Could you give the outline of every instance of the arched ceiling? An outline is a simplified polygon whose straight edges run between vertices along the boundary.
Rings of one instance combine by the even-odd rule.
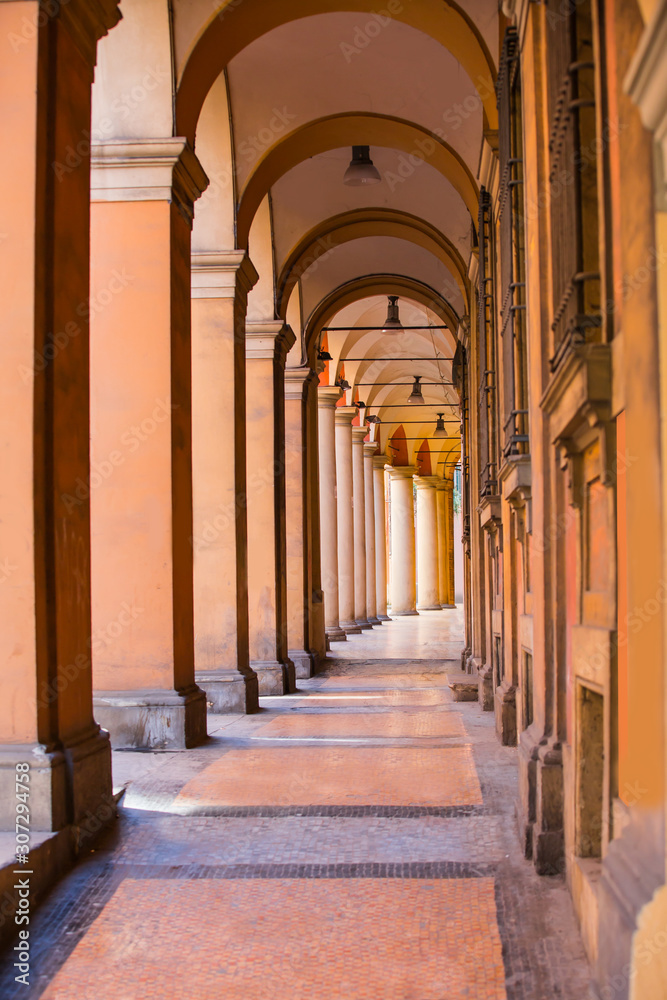
[[[387,302],[385,296],[369,295],[340,308],[326,321],[326,327],[343,328],[338,330],[326,329],[327,349],[332,356],[327,373],[329,383],[333,384],[343,371],[350,388],[345,394],[347,403],[360,400],[366,403],[365,414],[379,417],[381,423],[370,426],[371,440],[378,440],[380,450],[391,460],[392,452],[389,445],[394,434],[405,436],[409,464],[415,464],[420,447],[427,440],[432,457],[433,473],[440,462],[455,463],[460,453],[458,395],[452,383],[452,359],[456,340],[451,331],[441,329],[444,319],[435,311],[407,296],[399,299],[400,318],[404,326],[419,326],[425,329],[388,334],[364,327],[381,327],[386,316]],[[407,402],[415,375],[420,376],[425,405],[414,405]],[[438,413],[444,413],[447,438],[433,438]],[[437,470],[441,475],[445,467],[441,464]]]
[[[343,20],[338,20],[336,38],[343,60],[345,43],[360,48],[360,55],[367,53],[383,34],[398,28],[399,23],[415,29],[453,55],[479,95],[487,125],[494,128],[497,120],[493,82],[495,78],[498,30],[496,0],[470,0],[460,5],[449,0],[389,1],[386,12],[378,10],[375,0],[284,0],[277,4],[274,0],[229,0],[216,5],[207,0],[174,0],[174,53],[178,87],[176,98],[176,127],[178,133],[194,139],[197,119],[207,92],[218,75],[241,53],[263,36],[314,15],[348,19],[343,35]],[[291,65],[288,48],[280,68],[283,73]],[[357,56],[351,55],[348,67]]]

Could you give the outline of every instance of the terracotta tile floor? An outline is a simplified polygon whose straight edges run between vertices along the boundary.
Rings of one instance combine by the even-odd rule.
[[[540,879],[521,855],[512,814],[517,792],[516,750],[498,746],[492,715],[469,703],[451,702],[447,675],[460,676],[455,658],[461,647],[461,612],[445,611],[395,621],[335,647],[323,675],[300,683],[297,696],[264,699],[256,716],[209,716],[210,742],[192,751],[114,752],[115,784],[126,787],[118,823],[41,904],[31,917],[31,986],[16,985],[11,957],[0,964],[0,999],[11,1000],[320,1000],[587,1000],[589,975],[567,890],[561,878]]]
[[[186,811],[191,804],[208,807],[240,805],[245,806],[355,805],[418,806],[441,806],[479,804],[482,798],[470,747],[444,749],[345,747],[312,747],[302,747],[234,749],[217,760],[186,784],[174,801],[175,809]]]
[[[350,997],[377,1000],[395,997],[417,1000],[502,1000],[506,997],[500,938],[496,923],[493,879],[403,880],[399,879],[194,881],[189,882],[125,880],[44,995],[45,1000],[98,1000],[103,997],[172,997],[193,1000],[273,1000],[277,997],[321,999]],[[304,916],[318,934],[307,933]],[[167,911],[171,920],[160,918]]]
[[[256,738],[307,738],[336,739],[374,737],[386,739],[399,738],[412,739],[434,737],[465,737],[465,731],[460,714],[453,712],[428,713],[404,712],[395,714],[383,712],[370,714],[306,714],[287,716],[272,720],[258,730]]]

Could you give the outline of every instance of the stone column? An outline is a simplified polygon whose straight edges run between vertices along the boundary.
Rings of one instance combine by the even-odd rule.
[[[354,543],[354,577],[355,621],[363,629],[373,628],[367,617],[366,533],[364,458],[364,439],[368,433],[366,427],[356,426],[352,428],[353,501]]]
[[[341,641],[346,639],[346,633],[339,625],[337,501],[335,421],[336,403],[342,394],[338,386],[318,386],[318,431],[321,579],[324,597],[325,631],[328,641]]]
[[[364,446],[365,527],[366,553],[366,603],[368,620],[373,625],[380,625],[381,622],[377,615],[375,532],[374,478],[373,467],[373,457],[377,449],[377,442],[367,442]]]
[[[318,388],[319,372],[316,367],[317,378],[308,384],[305,403],[306,434],[307,502],[307,514],[311,588],[311,595],[308,637],[308,647],[314,658],[315,669],[326,656],[327,648],[327,641],[325,633],[325,613],[322,580],[320,533],[320,501],[318,443]],[[317,367],[323,367],[323,362],[316,362]],[[331,420],[333,426],[333,414]]]
[[[311,547],[312,534],[310,520],[307,433],[307,399],[310,387],[317,381],[317,374],[309,366],[285,369],[285,456],[287,617],[288,657],[295,664],[296,678],[309,678],[314,674],[315,660],[309,641],[312,613],[313,585]]]
[[[391,515],[391,604],[392,614],[401,615],[416,615],[415,544],[413,485],[414,466],[389,468]]]
[[[452,608],[456,608],[455,585],[455,565],[454,546],[455,542],[454,529],[454,514],[453,495],[454,485],[452,480],[445,480],[445,517],[447,544],[446,572],[447,590],[449,598],[448,606]]]
[[[91,460],[99,476],[91,493],[93,595],[96,713],[117,746],[194,746],[206,738],[206,698],[194,679],[193,549],[190,294],[190,243],[193,203],[207,184],[207,177],[184,138],[115,140],[93,145],[91,228],[91,299],[107,304],[91,313]]]
[[[286,355],[295,340],[292,330],[281,322],[260,322],[246,324],[246,356],[247,374],[246,407],[247,463],[248,483],[247,487],[248,535],[248,584],[250,665],[258,675],[260,696],[285,694],[295,690],[294,666],[288,656],[287,628],[286,544],[285,470],[285,385],[284,376]]]
[[[418,610],[439,610],[441,606],[439,599],[439,550],[438,541],[436,476],[425,477],[417,476],[415,480],[417,492],[417,540]]]
[[[58,830],[70,824],[85,826],[87,816],[96,818],[96,830],[113,815],[109,738],[93,719],[91,647],[89,404],[89,280],[88,276],[90,165],[85,149],[75,170],[68,166],[68,150],[77,148],[90,125],[92,83],[97,40],[120,18],[116,1],[91,6],[79,0],[50,13],[48,26],[37,28],[45,12],[38,2],[0,3],[0,33],[4,47],[0,63],[0,134],[6,152],[0,170],[3,193],[0,283],[2,300],[0,444],[3,472],[0,488],[0,657],[2,664],[2,697],[0,701],[0,830],[16,831],[16,764],[29,765],[30,825],[33,832]],[[11,916],[11,899],[3,899],[3,922]],[[69,853],[73,839],[64,838],[57,848]]]
[[[351,423],[358,411],[354,406],[342,406],[335,409],[335,425],[337,501],[338,554],[339,616],[340,627],[348,634],[360,633],[361,629],[355,618],[355,570],[353,498],[352,428]]]
[[[453,520],[453,508],[451,492],[447,488],[447,481],[443,479],[438,479],[436,488],[437,496],[437,536],[439,569],[438,574],[438,598],[442,608],[450,608],[454,607],[453,589],[450,585],[450,560],[453,566],[453,551],[451,544],[449,509],[451,507]]]
[[[385,467],[387,460],[385,455],[377,455],[372,458],[374,503],[375,535],[376,596],[376,611],[379,621],[392,621],[387,614],[387,585],[386,538],[385,489]]]
[[[195,659],[195,677],[213,712],[252,712],[259,709],[257,676],[249,665],[247,584],[246,458],[245,451],[245,320],[247,293],[258,278],[255,269],[242,250],[217,253],[192,254],[193,518]]]

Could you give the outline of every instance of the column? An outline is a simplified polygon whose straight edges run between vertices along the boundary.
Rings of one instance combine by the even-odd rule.
[[[361,629],[355,618],[354,526],[353,505],[352,421],[358,412],[355,406],[342,406],[335,409],[335,436],[337,507],[338,551],[339,625],[347,634],[360,633]]]
[[[308,647],[313,656],[316,669],[326,656],[327,648],[327,640],[325,632],[325,609],[322,585],[320,509],[318,418],[318,393],[319,367],[323,367],[323,362],[316,362],[317,377],[309,384],[305,402],[306,414],[306,450],[308,527],[311,570],[311,612],[309,620]],[[333,414],[331,420],[332,425],[331,432],[333,438]]]
[[[184,138],[115,140],[93,145],[91,228],[91,443],[92,470],[91,493],[93,628],[96,715],[117,746],[190,747],[206,739],[206,697],[194,680],[193,519],[192,483],[190,243],[193,203],[207,184],[207,177]]]
[[[335,426],[336,403],[342,394],[338,386],[319,386],[317,391],[318,399],[318,435],[321,579],[324,598],[325,632],[329,642],[346,640],[346,634],[339,624],[337,498]]]
[[[455,566],[454,547],[455,543],[454,528],[454,510],[453,497],[454,485],[452,480],[445,479],[445,516],[447,547],[446,570],[447,589],[449,597],[449,605],[452,609],[456,607],[455,589]]]
[[[287,368],[285,372],[285,484],[286,506],[286,557],[288,657],[294,664],[297,678],[309,678],[314,674],[315,658],[309,644],[313,601],[313,570],[311,552],[311,530],[309,502],[307,397],[311,386],[317,382],[317,374],[309,366],[295,368]]]
[[[439,571],[438,598],[442,608],[453,608],[453,595],[450,591],[449,584],[449,526],[446,481],[440,478],[436,484],[437,502],[437,536]]]
[[[42,28],[41,3],[0,3],[0,34],[4,42],[0,68],[0,132],[6,152],[0,168],[3,192],[0,282],[2,301],[0,446],[4,462],[0,489],[0,640],[2,667],[2,697],[0,707],[0,830],[16,830],[16,764],[30,764],[30,817],[32,832],[84,825],[91,815],[101,822],[112,817],[110,742],[93,718],[91,658],[88,273],[90,162],[85,150],[75,168],[66,166],[68,147],[75,149],[90,126],[90,103],[97,41],[120,18],[116,2],[105,1],[91,11],[83,0],[75,0],[51,16]]]
[[[368,620],[373,625],[380,625],[381,621],[377,616],[376,569],[376,562],[375,549],[376,545],[375,532],[374,474],[373,469],[373,458],[377,448],[377,442],[369,442],[363,445],[364,453],[365,523],[366,557],[366,603]]]
[[[414,466],[389,468],[391,516],[391,606],[392,614],[401,615],[416,615],[415,544],[413,485]]]
[[[259,709],[257,676],[249,665],[247,557],[245,413],[245,320],[247,293],[257,279],[256,270],[243,251],[192,254],[193,515],[195,679],[204,692],[211,712],[253,712]]]
[[[375,533],[376,598],[376,611],[379,621],[392,621],[387,614],[387,570],[386,557],[387,549],[386,540],[385,467],[387,460],[385,455],[377,455],[372,458],[374,503]]]
[[[355,621],[363,629],[371,629],[372,626],[367,617],[366,532],[365,490],[364,465],[364,439],[369,431],[363,426],[353,426],[352,431],[353,497],[354,551],[354,587]]]
[[[436,476],[423,477],[417,476],[415,479],[417,495],[417,538],[418,610],[440,610],[439,591],[439,548],[438,541]]]
[[[247,390],[246,394],[248,557],[248,588],[250,665],[258,675],[260,696],[285,694],[295,690],[294,666],[288,658],[287,627],[285,465],[285,361],[287,353],[295,340],[292,330],[281,322],[247,323],[246,337]]]

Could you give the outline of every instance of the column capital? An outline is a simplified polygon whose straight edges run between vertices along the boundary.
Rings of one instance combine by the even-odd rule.
[[[67,4],[61,3],[58,13],[58,17],[74,40],[77,47],[91,68],[95,66],[97,42],[120,21],[121,15],[117,0],[71,0]]]
[[[318,385],[317,391],[318,401],[318,407],[325,409],[334,409],[338,400],[342,397],[342,389],[338,386]]]
[[[416,472],[415,466],[404,466],[398,467],[392,466],[387,468],[391,480],[409,479],[413,479]]]
[[[368,441],[370,442],[365,442],[363,448],[365,456],[372,459],[375,455],[377,450],[378,445],[378,441]]]
[[[353,443],[359,444],[363,445],[364,439],[368,434],[368,429],[364,426],[353,426],[352,431]]]
[[[191,298],[234,298],[238,289],[248,293],[258,279],[257,271],[245,251],[232,250],[216,252],[195,253],[191,254]]]
[[[184,137],[173,138],[115,139],[91,143],[91,200],[95,202],[152,201],[174,201],[190,225],[192,225],[194,203],[208,185],[209,181],[198,159]]]
[[[246,360],[274,360],[283,365],[288,352],[297,339],[291,328],[281,321],[268,321],[266,322],[252,322],[246,323]]]
[[[335,414],[335,423],[339,425],[351,425],[352,421],[359,411],[355,406],[344,406],[342,407],[336,407]]]
[[[438,488],[439,484],[442,480],[436,476],[425,476],[415,475],[414,478],[417,490],[424,489],[434,490]]]
[[[310,388],[313,383],[317,381],[317,374],[313,369],[308,366],[300,366],[298,367],[287,367],[285,370],[285,398],[292,400],[302,400],[306,399]]]
[[[384,470],[388,463],[387,456],[382,453],[378,453],[373,455],[372,463],[374,469],[379,469]]]

